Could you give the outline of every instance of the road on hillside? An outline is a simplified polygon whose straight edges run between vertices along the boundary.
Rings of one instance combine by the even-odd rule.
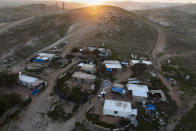
[[[33,98],[32,102],[27,108],[17,121],[13,125],[7,126],[9,127],[3,130],[6,130],[11,131],[15,130],[30,131],[34,131],[39,129],[39,127],[35,127],[38,125],[37,121],[41,121],[36,119],[40,118],[35,116],[40,115],[37,113],[41,112],[46,113],[50,106],[49,100],[48,100],[50,95],[52,92],[56,82],[57,77],[63,73],[68,71],[70,68],[78,63],[78,60],[73,60],[71,64],[69,64],[66,68],[55,70],[54,70],[46,75],[45,78],[48,82],[47,85],[47,87],[44,91],[44,92],[37,96]]]
[[[177,111],[175,115],[170,119],[176,121],[171,122],[163,129],[162,130],[172,131],[175,127],[178,122],[186,112],[193,108],[194,102],[195,104],[195,99],[190,100],[189,102],[187,107],[186,108],[180,99],[181,93],[181,91],[176,87],[172,87],[170,83],[167,80],[161,73],[162,72],[163,72],[161,68],[161,62],[170,58],[174,56],[179,56],[175,54],[164,54],[163,56],[159,57],[157,56],[161,53],[163,53],[165,46],[166,42],[166,38],[164,33],[161,28],[159,26],[149,22],[146,22],[149,24],[154,27],[157,31],[157,41],[152,52],[152,61],[157,65],[158,69],[157,75],[161,80],[165,86],[169,89],[169,92],[168,92],[171,98],[176,102],[177,106]],[[182,55],[184,55],[183,53]]]

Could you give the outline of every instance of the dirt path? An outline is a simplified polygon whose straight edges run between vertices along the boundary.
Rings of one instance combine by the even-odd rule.
[[[186,102],[187,106],[183,105],[186,103],[181,101],[180,98],[182,92],[176,87],[172,87],[165,77],[159,72],[162,72],[161,67],[161,62],[162,62],[170,58],[176,56],[180,56],[175,54],[166,54],[161,57],[158,57],[158,55],[164,51],[166,40],[166,38],[163,31],[162,32],[161,28],[154,24],[150,23],[147,23],[154,27],[157,31],[158,35],[157,37],[157,41],[154,48],[152,52],[152,61],[157,65],[158,69],[158,76],[166,87],[168,87],[169,91],[170,92],[168,92],[172,99],[175,100],[175,101],[177,105],[177,110],[176,114],[169,120],[176,120],[174,121],[169,123],[163,130],[170,131],[172,131],[175,127],[178,121],[182,118],[183,114],[190,110],[193,106],[195,102],[195,99],[193,99],[189,101]],[[189,54],[185,54],[179,55],[181,56],[188,55],[192,54],[190,53]]]
[[[9,30],[16,27],[21,25],[25,22],[30,21],[36,18],[34,15],[33,17],[31,17],[24,19],[20,20],[10,23],[6,24],[6,26],[1,28],[0,31],[0,35],[1,35],[8,32]]]
[[[4,130],[10,131],[14,130],[31,131],[39,130],[39,129],[41,125],[39,124],[48,124],[46,123],[42,123],[42,119],[40,118],[40,114],[37,113],[46,113],[50,107],[49,98],[49,97],[52,92],[56,82],[57,77],[61,74],[69,70],[71,67],[77,63],[79,62],[77,61],[71,61],[73,62],[66,67],[67,68],[56,70],[54,70],[48,73],[49,74],[45,76],[45,78],[48,82],[48,84],[46,90],[38,96],[34,97],[31,104],[28,107],[16,122],[12,123],[5,129]]]

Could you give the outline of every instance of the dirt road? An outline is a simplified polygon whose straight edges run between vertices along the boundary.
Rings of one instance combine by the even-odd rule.
[[[6,126],[4,130],[11,131],[15,130],[26,131],[31,131],[40,130],[40,123],[45,124],[47,123],[42,123],[42,120],[39,113],[46,113],[48,110],[50,105],[49,101],[49,97],[55,85],[57,77],[61,74],[67,71],[74,65],[78,63],[78,61],[71,61],[73,62],[66,67],[67,68],[62,69],[54,70],[48,73],[45,77],[45,78],[48,82],[48,84],[46,90],[38,96],[34,97],[31,103],[17,121],[12,123],[6,128]]]
[[[182,92],[176,87],[172,87],[170,83],[167,80],[160,72],[163,72],[161,68],[161,62],[162,62],[174,56],[179,56],[175,54],[165,54],[161,57],[159,57],[157,56],[161,53],[164,53],[164,50],[166,42],[166,38],[163,31],[162,31],[160,27],[156,25],[149,22],[147,23],[154,27],[157,31],[158,35],[157,36],[157,41],[154,48],[152,52],[152,61],[156,64],[158,68],[158,73],[157,71],[158,78],[160,78],[163,83],[169,90],[169,92],[168,92],[171,98],[176,101],[177,107],[177,111],[175,115],[170,119],[173,122],[171,122],[162,130],[164,131],[164,130],[168,131],[172,131],[175,127],[178,121],[182,118],[183,114],[190,110],[193,106],[195,102],[195,99],[188,101],[186,103],[187,106],[185,108],[185,102],[182,102],[182,100],[180,98]],[[181,54],[184,55],[186,54]],[[174,121],[172,120],[176,120]]]

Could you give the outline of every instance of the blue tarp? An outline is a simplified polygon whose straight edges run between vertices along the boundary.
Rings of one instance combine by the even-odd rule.
[[[32,95],[36,95],[39,91],[40,90],[36,89],[32,92]]]
[[[40,59],[35,59],[34,62],[38,62],[36,63],[40,62],[45,63],[47,61]]]
[[[109,72],[111,72],[113,71],[109,68],[107,68],[105,69]]]
[[[112,87],[112,92],[116,92],[122,94],[124,93],[122,88],[114,87]]]
[[[145,105],[148,110],[156,110],[156,109],[154,105]]]

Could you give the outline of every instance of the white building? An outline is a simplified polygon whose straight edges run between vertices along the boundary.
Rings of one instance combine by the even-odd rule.
[[[127,84],[127,88],[129,92],[130,91],[132,93],[132,97],[135,102],[142,102],[142,101],[147,99],[149,90],[148,91],[148,86],[147,85],[143,85],[131,84]]]
[[[116,61],[106,60],[101,64],[104,64],[107,71],[111,72],[116,71],[121,71],[122,69],[122,67],[119,61]]]
[[[43,53],[39,53],[37,57],[35,58],[34,62],[46,62],[51,60],[57,55],[53,54]]]
[[[47,82],[38,78],[33,77],[25,75],[22,75],[20,72],[19,75],[18,83],[31,89],[38,88],[46,85],[47,83]]]
[[[81,72],[75,72],[72,76],[74,80],[78,83],[94,83],[96,80],[96,76],[94,75]]]
[[[151,61],[139,60],[132,60],[131,59],[130,64],[132,67],[133,65],[141,63],[141,64],[152,65],[152,62]]]
[[[78,64],[78,68],[86,72],[93,73],[97,72],[96,71],[96,66],[91,64],[87,64],[82,63]]]
[[[103,109],[103,114],[105,115],[116,116],[130,119],[132,116],[136,116],[137,115],[137,111],[136,109],[132,109],[131,107],[131,103],[129,102],[119,101],[109,100],[105,100],[105,101]]]

